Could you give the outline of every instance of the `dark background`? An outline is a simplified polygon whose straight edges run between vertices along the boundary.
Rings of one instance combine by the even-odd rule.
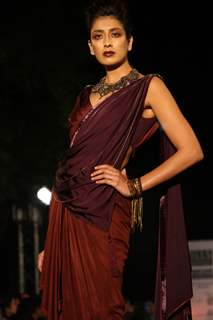
[[[30,1],[1,4],[0,15],[1,26],[0,31],[0,133],[0,250],[1,254],[0,277],[0,293],[8,289],[17,289],[17,227],[12,218],[12,206],[27,208],[29,203],[39,206],[43,213],[43,221],[40,227],[42,249],[45,236],[48,210],[39,204],[36,198],[36,192],[43,184],[50,188],[57,162],[68,142],[67,127],[67,118],[77,95],[82,86],[96,81],[103,75],[103,71],[89,54],[83,13],[87,1],[79,0],[73,3],[57,0],[49,2]],[[130,56],[130,62],[144,74],[151,73],[160,73],[173,94],[182,111],[191,124],[201,143],[205,156],[202,162],[185,171],[182,176],[183,199],[186,216],[187,231],[189,239],[209,239],[213,237],[211,222],[212,207],[210,162],[212,157],[210,147],[211,140],[210,135],[212,101],[211,97],[212,89],[212,40],[210,34],[210,10],[202,3],[186,8],[185,4],[180,2],[171,2],[170,6],[152,2],[148,3],[132,0],[130,6],[132,11],[134,26],[134,49]],[[140,298],[140,292],[141,283],[137,280],[143,269],[143,254],[154,258],[154,234],[150,235],[150,241],[144,248],[143,235],[136,233],[133,237],[125,280],[125,293]],[[152,165],[157,153],[152,144],[156,145],[155,137],[147,147],[147,158],[140,158],[140,150],[135,165],[136,170],[141,166]],[[152,221],[157,205],[156,200],[157,193],[155,189],[146,195],[150,210],[145,218],[146,225],[143,234],[149,234],[148,224]],[[147,274],[152,274],[153,270],[143,270]],[[152,281],[150,275],[145,282]]]

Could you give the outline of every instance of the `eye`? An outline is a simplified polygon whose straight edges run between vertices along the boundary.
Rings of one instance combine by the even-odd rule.
[[[98,40],[102,38],[102,34],[94,34],[92,38],[95,40]]]
[[[117,38],[121,36],[121,33],[117,32],[113,32],[112,35],[113,37]]]

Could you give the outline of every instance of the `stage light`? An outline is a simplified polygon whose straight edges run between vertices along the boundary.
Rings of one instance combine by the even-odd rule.
[[[38,199],[46,205],[49,205],[51,200],[52,193],[51,192],[48,188],[44,186],[45,187],[40,188],[37,193],[37,195]]]

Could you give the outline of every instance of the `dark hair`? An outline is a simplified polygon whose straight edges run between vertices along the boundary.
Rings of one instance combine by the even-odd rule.
[[[88,33],[90,36],[90,31],[92,27],[94,20],[99,17],[104,16],[113,16],[119,20],[122,24],[126,33],[127,38],[130,38],[132,34],[132,30],[131,17],[130,19],[128,4],[126,0],[94,0],[90,2],[90,3],[87,10],[86,11],[86,20]]]

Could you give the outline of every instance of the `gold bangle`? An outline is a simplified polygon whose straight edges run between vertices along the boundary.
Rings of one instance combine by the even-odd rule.
[[[127,182],[130,192],[132,198],[131,203],[132,210],[131,219],[131,227],[134,231],[135,229],[135,227],[139,227],[140,231],[142,231],[143,223],[143,198],[142,193],[143,195],[142,187],[141,183],[140,178],[135,178],[131,180],[128,180],[128,182]]]

